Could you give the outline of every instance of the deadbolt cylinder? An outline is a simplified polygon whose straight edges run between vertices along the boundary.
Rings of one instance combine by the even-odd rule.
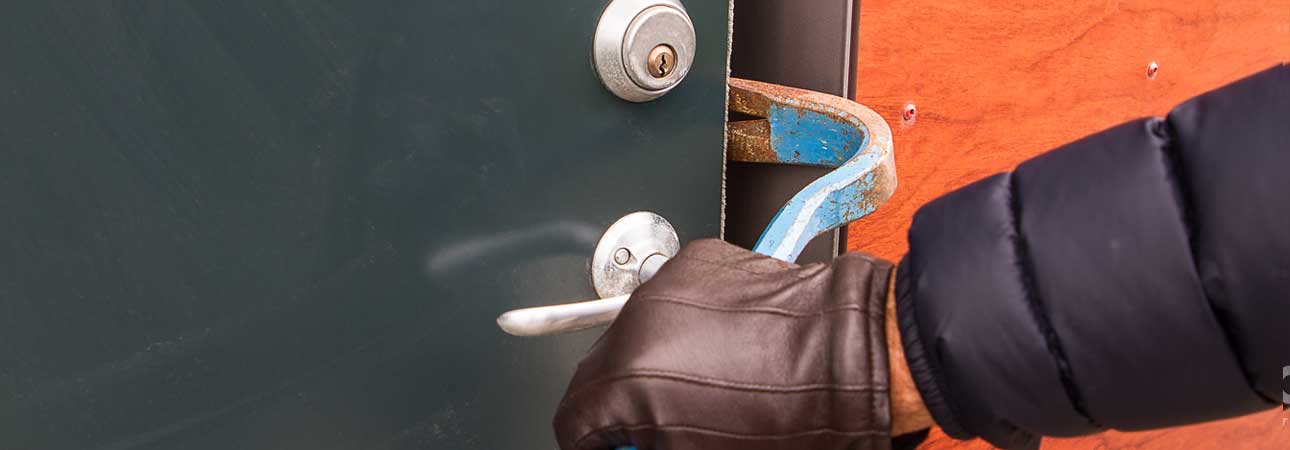
[[[593,49],[593,58],[598,75],[608,89],[621,98],[635,102],[645,102],[662,96],[681,82],[687,74],[694,61],[696,44],[693,24],[678,0],[613,0],[606,9],[597,27]]]

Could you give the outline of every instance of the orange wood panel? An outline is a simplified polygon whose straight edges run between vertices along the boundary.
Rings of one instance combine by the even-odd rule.
[[[1224,450],[1290,449],[1290,414],[1279,410],[1271,411],[1230,419],[1168,429],[1138,432],[1124,432],[1112,431],[1084,437],[1059,439],[1045,438],[1040,450],[1083,450],[1092,449],[1105,450],[1124,449],[1147,450],[1153,449]],[[982,440],[960,441],[947,437],[937,429],[931,435],[918,450],[984,450],[994,448]]]
[[[893,127],[900,185],[894,197],[876,213],[850,226],[849,248],[896,260],[905,253],[907,228],[918,207],[942,194],[993,173],[1008,170],[1028,158],[1081,137],[1137,117],[1164,114],[1177,103],[1290,58],[1290,0],[1252,1],[1177,0],[1145,1],[1112,1],[862,0],[856,86],[859,101],[881,113]],[[1283,412],[1271,411],[1236,419],[1150,432],[1128,433],[1111,432],[1077,439],[1045,440],[1045,448],[1279,448],[1290,449],[1290,426],[1282,425]],[[935,432],[922,448],[943,448],[960,443]],[[901,110],[910,102],[918,108],[914,122],[902,121]],[[1148,64],[1154,60],[1160,69],[1153,80],[1146,76]]]

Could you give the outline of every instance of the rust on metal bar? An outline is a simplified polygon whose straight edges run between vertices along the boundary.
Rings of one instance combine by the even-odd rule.
[[[727,123],[729,159],[736,161],[824,166],[836,169],[812,183],[796,195],[780,210],[755,247],[756,251],[789,261],[793,261],[808,241],[816,235],[860,218],[872,212],[893,194],[897,185],[890,129],[884,120],[874,111],[850,100],[822,93],[754,81],[730,78],[728,108],[732,112],[757,118]]]
[[[770,122],[766,119],[758,119],[727,123],[728,159],[732,161],[767,163],[780,162],[771,147],[770,132]]]

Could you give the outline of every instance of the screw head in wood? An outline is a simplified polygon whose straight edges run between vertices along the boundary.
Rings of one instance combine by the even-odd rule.
[[[902,119],[906,122],[912,122],[916,117],[917,112],[916,107],[913,103],[909,103],[904,106],[902,113]]]

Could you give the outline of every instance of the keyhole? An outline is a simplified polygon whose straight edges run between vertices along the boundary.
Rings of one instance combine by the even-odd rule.
[[[674,69],[677,56],[673,48],[665,44],[661,44],[652,49],[648,56],[648,72],[655,78],[666,78]]]

